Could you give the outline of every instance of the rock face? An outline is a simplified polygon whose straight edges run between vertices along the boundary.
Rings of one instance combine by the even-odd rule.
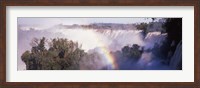
[[[182,41],[180,41],[176,48],[176,49],[173,56],[172,57],[170,61],[170,65],[169,65],[171,69],[175,69],[174,70],[178,69],[182,69]]]

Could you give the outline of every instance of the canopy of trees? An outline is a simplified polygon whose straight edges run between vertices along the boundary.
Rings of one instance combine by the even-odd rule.
[[[26,69],[29,70],[42,70],[40,69],[47,70],[56,70],[73,69],[79,69],[79,61],[85,54],[85,52],[79,48],[78,43],[73,43],[75,42],[65,39],[62,38],[58,39],[54,39],[50,42],[49,43],[49,49],[46,49],[45,46],[45,42],[46,40],[43,36],[43,38],[39,40],[39,39],[34,38],[31,44],[32,46],[32,47],[31,51],[27,51],[23,53],[23,54],[21,57],[23,61],[24,61],[26,65]]]
[[[142,53],[142,50],[139,50],[140,46],[136,45],[138,44],[133,44],[132,47],[126,46],[123,47],[121,51],[122,51],[123,56],[128,57],[126,58],[130,58],[139,59]]]
[[[136,28],[139,30],[143,30],[143,35],[145,36],[147,34],[147,30],[148,24],[146,23],[141,23],[137,25],[136,24]]]

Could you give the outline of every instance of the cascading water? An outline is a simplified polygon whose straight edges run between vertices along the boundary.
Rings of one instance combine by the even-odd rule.
[[[145,43],[144,49],[152,49],[156,43],[158,46],[161,46],[166,39],[167,37],[167,33],[160,34],[162,33],[160,32],[149,32],[145,37],[144,39]]]
[[[141,46],[145,45],[144,44],[144,40],[143,42],[141,32],[143,31],[137,30],[105,30],[102,32],[97,31],[98,33],[98,35],[103,36],[108,40],[109,49],[113,51],[121,50],[121,48],[127,45],[131,46],[133,44],[137,44]]]
[[[181,64],[182,60],[182,41],[180,41],[176,48],[176,49],[173,56],[171,57],[170,64],[169,64],[171,69],[175,69],[174,70],[182,68]]]
[[[17,51],[22,52],[18,56],[22,56],[21,55],[23,51],[24,53],[26,49],[31,49],[31,46],[29,45],[31,41],[34,37],[38,38],[45,37],[50,40],[50,39],[55,38],[66,38],[70,40],[72,40],[79,43],[82,47],[82,49],[86,51],[87,52],[91,51],[94,52],[95,50],[96,49],[104,47],[108,48],[106,50],[106,51],[104,49],[104,53],[107,52],[107,54],[112,51],[113,52],[117,51],[123,49],[121,48],[127,45],[131,46],[133,44],[137,44],[141,46],[145,45],[144,44],[141,33],[141,31],[135,30],[107,30],[89,29],[50,29],[52,30],[47,29],[45,30],[19,30],[19,37],[21,38],[19,43],[19,50]],[[94,61],[95,63],[92,64],[96,64],[101,61],[95,61]],[[23,46],[27,46],[27,48],[23,50]],[[103,54],[97,50],[97,52],[103,56]],[[21,63],[22,62],[20,58],[19,61],[17,62]],[[104,65],[106,64],[102,63],[103,66],[106,66]],[[24,36],[29,36],[27,37],[22,37]],[[102,61],[102,62],[106,62],[104,61]],[[98,59],[101,60],[103,59]],[[100,67],[95,67],[98,68]],[[17,57],[19,58],[21,57]],[[27,45],[24,45],[25,44]]]
[[[162,34],[161,32],[149,32],[144,38],[142,34],[143,31],[139,30],[112,30],[106,29],[108,30],[88,29],[58,29],[50,30],[46,29],[48,30],[37,30],[39,31],[30,30],[22,31],[24,35],[20,34],[19,35],[20,39],[20,43],[24,43],[20,44],[18,44],[20,49],[23,49],[23,51],[18,50],[21,52],[25,52],[23,48],[21,48],[25,45],[22,44],[27,44],[26,46],[30,48],[29,44],[31,39],[35,37],[37,38],[46,37],[47,39],[56,38],[66,38],[70,40],[77,42],[82,45],[82,49],[89,53],[95,53],[99,52],[98,48],[102,52],[101,47],[105,47],[108,49],[104,49],[102,54],[100,51],[99,55],[100,55],[97,60],[86,60],[86,62],[92,64],[90,65],[94,65],[94,67],[89,69],[99,69],[106,66],[104,59],[102,59],[105,52],[109,55],[106,56],[110,57],[109,52],[114,52],[120,50],[125,46],[131,46],[134,44],[136,44],[144,48],[144,51],[140,59],[139,64],[141,65],[135,64],[132,63],[134,62],[125,59],[120,61],[126,63],[121,66],[127,66],[131,68],[129,69],[149,69],[146,66],[150,68],[153,63],[161,63],[158,61],[154,60],[153,55],[150,51],[146,52],[145,50],[151,50],[157,43],[160,47],[165,40],[167,36],[167,34],[166,33]],[[176,53],[175,54],[172,58],[172,60],[170,65],[173,68],[177,67],[175,66],[181,61],[174,59],[177,58],[181,59],[179,51],[174,52]],[[25,40],[23,36],[28,36]],[[84,67],[84,63],[80,64],[83,65],[83,69],[85,69]],[[159,68],[160,64],[156,66]],[[181,48],[180,44],[178,49]],[[85,66],[88,67],[92,67],[90,66]],[[22,56],[20,55],[19,55],[17,56]],[[101,45],[103,44],[104,46]],[[101,63],[98,62],[103,62]],[[100,65],[98,66],[95,65]]]

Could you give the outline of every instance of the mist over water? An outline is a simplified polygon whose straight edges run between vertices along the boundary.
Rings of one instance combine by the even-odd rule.
[[[149,33],[145,36],[142,35],[142,31],[140,30],[107,30],[87,29],[48,29],[44,30],[18,30],[18,70],[21,70],[25,69],[25,65],[22,61],[20,57],[24,51],[25,52],[27,50],[31,50],[30,42],[34,37],[36,38],[40,38],[45,37],[49,40],[55,38],[66,38],[70,40],[72,40],[79,43],[79,44],[83,50],[89,53],[99,53],[97,54],[102,56],[102,52],[101,54],[98,49],[102,47],[106,46],[110,52],[114,52],[119,51],[125,46],[131,46],[134,44],[136,44],[142,47],[146,50],[151,49],[153,48],[154,44],[162,44],[162,43],[165,39],[167,35],[168,34],[162,34],[159,32],[151,32]],[[140,60],[138,61],[133,61],[128,59],[121,56],[116,57],[116,60],[121,69],[140,69],[145,68],[146,70],[146,66],[151,66],[152,63],[159,63],[157,60],[157,62],[152,59],[154,56],[151,52],[147,52],[145,51],[142,55]],[[102,57],[100,56],[100,58],[96,59],[89,64],[91,64],[98,69],[102,68],[107,66],[105,59],[101,58]],[[120,62],[117,58],[118,58],[120,57]]]
[[[48,42],[55,38],[65,38],[74,42],[78,42],[79,47],[87,53],[87,55],[82,57],[79,65],[81,70],[110,70],[108,69],[115,70],[156,70],[174,70],[182,64],[182,42],[175,40],[169,42],[167,39],[174,36],[172,34],[176,33],[180,34],[181,33],[176,31],[174,32],[164,32],[162,26],[164,24],[156,22],[149,23],[146,30],[140,30],[136,28],[136,24],[116,24],[108,23],[110,24],[101,23],[86,25],[64,25],[60,24],[49,28],[41,28],[37,27],[37,28],[25,26],[19,26],[18,29],[18,70],[25,70],[26,66],[21,59],[22,54],[27,50],[30,51],[32,46],[30,44],[34,37],[40,39],[44,37],[47,39],[45,47],[48,49]],[[112,58],[114,62],[108,60]],[[114,64],[117,68],[112,68]]]
[[[57,66],[66,67],[68,70],[68,65],[64,65],[57,62],[61,60],[60,53],[64,52],[66,62],[67,63],[71,62],[66,60],[73,58],[72,61],[81,60],[75,65],[69,65],[70,66],[79,67],[71,69],[92,70],[174,70],[178,70],[182,69],[182,18],[22,18],[24,17],[18,19],[18,43],[17,62],[18,70],[26,70],[26,68],[33,69],[29,66],[37,67],[35,69],[47,69],[52,70],[63,69]],[[51,50],[49,44],[54,39],[66,39],[71,40],[78,45],[78,49],[83,50],[84,56],[74,51],[69,51],[68,48],[63,50],[58,50],[54,52],[55,55],[51,54],[47,54],[43,55],[44,52],[40,53],[34,57],[28,57],[22,61],[21,57],[27,50],[31,52],[29,55],[37,54],[36,52],[32,53],[33,49],[39,47],[32,47],[30,43],[34,41],[34,37],[40,40],[45,36],[45,47],[48,53]],[[48,60],[52,60],[51,64],[52,63],[59,64],[57,65],[44,67],[49,64]],[[68,52],[73,52],[69,54],[75,56],[81,56],[79,57],[68,57]],[[35,63],[37,64],[29,65],[29,61],[31,63]],[[39,60],[43,60],[45,59],[48,61],[37,61]],[[59,60],[57,61],[53,61],[55,58]],[[33,59],[39,63],[31,61]],[[41,56],[41,59],[36,59],[40,56]],[[25,61],[28,67],[27,67],[23,61]],[[49,57],[44,55],[52,55]],[[51,68],[55,66],[57,68]],[[41,49],[35,49],[38,50],[43,50]],[[39,62],[43,62],[42,64]],[[41,67],[38,65],[42,65]]]

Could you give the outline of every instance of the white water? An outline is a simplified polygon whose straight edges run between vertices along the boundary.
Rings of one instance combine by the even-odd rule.
[[[182,61],[182,42],[180,41],[176,48],[176,49],[173,56],[172,57],[170,61],[170,68],[173,69],[177,69],[178,66],[179,68],[179,66]]]
[[[149,32],[146,36],[144,42],[145,40],[145,43],[144,48],[147,49],[152,49],[156,43],[157,44],[160,46],[163,44],[163,40],[164,42],[167,37],[167,34],[166,33],[162,34],[160,33],[162,32]]]
[[[162,34],[159,32],[154,32],[148,33],[144,39],[141,33],[143,31],[133,30],[106,30],[86,29],[55,29],[47,30],[49,29],[46,30],[40,30],[34,31],[28,30],[20,32],[19,31],[18,38],[18,70],[21,70],[25,68],[25,64],[22,62],[20,57],[24,51],[32,49],[31,48],[30,43],[32,38],[37,37],[35,38],[39,38],[46,37],[47,39],[58,38],[67,38],[70,40],[72,40],[79,43],[86,52],[89,50],[92,50],[98,47],[104,46],[108,47],[111,51],[121,50],[121,48],[127,45],[131,46],[133,44],[139,44],[137,45],[142,46],[146,49],[152,49],[155,43],[162,44],[162,43],[165,39],[167,36],[166,34]],[[150,59],[144,57],[143,60],[148,61]],[[149,59],[148,60],[144,60],[147,59]]]
[[[82,49],[84,49],[86,51],[93,49],[97,47],[101,47],[102,45],[106,46],[105,45],[111,50],[114,51],[119,50],[124,46],[128,45],[137,44],[141,46],[145,45],[144,44],[141,33],[141,31],[131,30],[105,30],[87,29],[59,29],[55,31],[51,31],[54,33],[60,33],[66,36],[64,36],[64,37],[77,42],[82,45]]]

